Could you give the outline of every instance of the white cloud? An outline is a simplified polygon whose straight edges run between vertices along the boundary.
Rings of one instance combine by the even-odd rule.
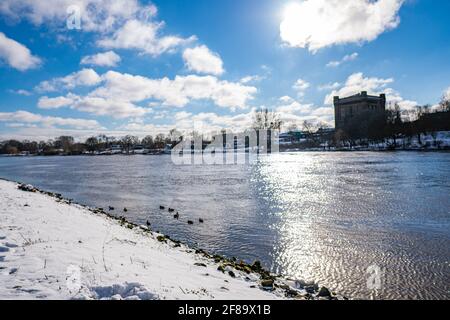
[[[220,80],[213,76],[199,76],[195,75],[183,76],[177,76],[172,80],[168,78],[154,79],[111,71],[107,71],[104,75],[95,77],[95,84],[101,85],[85,96],[78,96],[73,94],[52,98],[45,96],[39,100],[38,106],[45,109],[66,107],[98,115],[106,115],[118,118],[140,117],[150,112],[151,108],[145,108],[135,105],[135,103],[154,100],[148,104],[155,105],[158,100],[162,106],[183,107],[195,100],[211,100],[218,106],[233,110],[246,108],[248,101],[252,99],[257,92],[256,88],[237,83]],[[67,77],[55,79],[49,82],[50,87],[54,86],[74,87],[81,84],[73,74]]]
[[[348,77],[345,83],[340,89],[334,90],[326,96],[324,104],[328,105],[332,105],[334,96],[346,97],[360,93],[362,91],[367,91],[369,94],[378,95],[385,92],[388,103],[398,103],[401,108],[405,111],[408,111],[417,105],[417,102],[405,99],[395,90],[389,87],[394,81],[392,77],[387,79],[372,77],[364,77],[363,73],[354,73]]]
[[[276,111],[282,114],[309,114],[311,111],[312,104],[302,104],[296,101],[293,101],[293,102],[276,107]]]
[[[314,116],[323,117],[334,117],[334,108],[330,107],[321,107],[314,109],[311,114]]]
[[[296,100],[294,100],[294,99],[289,96],[283,96],[279,98],[279,102],[280,101],[284,103],[290,103]]]
[[[71,104],[75,101],[69,96],[67,97],[59,96],[61,97],[50,98],[46,96],[39,98],[38,105],[38,107],[42,109],[57,109]]]
[[[139,117],[143,116],[148,113],[148,109],[137,106],[130,102],[125,100],[119,99],[110,99],[99,97],[88,96],[76,98],[72,106],[70,107],[79,111],[90,113],[101,116],[111,116],[118,119],[132,117]]]
[[[326,96],[325,100],[325,104],[329,105],[333,103],[333,97],[338,96],[343,97],[353,95],[361,92],[362,91],[366,91],[370,94],[378,94],[384,92],[387,88],[388,85],[394,82],[393,78],[386,79],[373,77],[364,77],[363,73],[354,73],[348,77],[344,85],[340,89],[334,90]]]
[[[353,61],[357,59],[359,55],[359,54],[355,52],[356,53],[348,54],[350,55],[345,55],[341,60],[335,61],[330,61],[327,65],[327,67],[337,67],[346,62]]]
[[[20,110],[15,112],[0,112],[0,122],[7,122],[20,123],[28,125],[38,125],[46,127],[68,127],[76,129],[98,129],[102,128],[97,121],[93,120],[82,119],[66,118],[44,116]]]
[[[67,19],[72,15],[66,10],[74,6],[79,7],[81,20],[81,31],[88,32],[96,32],[101,34],[101,38],[97,43],[100,47],[107,48],[134,49],[150,55],[156,56],[166,52],[170,52],[197,39],[195,36],[185,39],[174,35],[160,36],[159,33],[164,26],[164,22],[153,21],[157,13],[157,8],[153,5],[142,5],[139,0],[48,0],[44,1],[28,0],[1,0],[0,5],[0,14],[17,21],[26,20],[37,26],[45,24],[50,26],[57,30],[62,30],[66,27]],[[66,35],[56,34],[57,39],[67,39]]]
[[[309,88],[310,86],[310,84],[306,81],[302,79],[298,79],[293,86],[293,88],[299,91],[303,91]]]
[[[316,124],[321,123],[332,124],[334,117],[334,109],[331,107],[317,107],[310,103],[301,103],[297,101],[293,98],[288,96],[284,96],[279,98],[280,104],[274,110],[280,114],[280,118],[283,122],[283,128],[288,128],[292,125],[300,126],[304,121],[308,121]]]
[[[284,18],[280,25],[280,35],[282,40],[289,45],[293,47],[307,48],[313,52],[319,49],[337,44],[356,43],[375,40],[379,35],[398,26],[400,21],[398,13],[405,0],[304,0],[306,1],[292,3],[286,7]]]
[[[39,66],[41,62],[40,58],[33,56],[28,48],[16,41],[7,37],[4,33],[0,32],[0,59],[6,62],[10,66],[20,71],[24,71],[35,68]]]
[[[183,55],[183,59],[185,63],[188,70],[200,73],[218,75],[222,75],[224,72],[223,66],[223,62],[218,53],[212,52],[207,46],[204,45],[193,48],[188,48],[184,50]]]
[[[10,92],[18,95],[26,96],[30,96],[33,94],[27,90],[21,89],[17,90],[10,90]]]
[[[117,119],[133,117],[140,117],[148,113],[150,109],[147,109],[137,106],[130,102],[122,99],[109,99],[101,97],[88,96],[82,97],[73,94],[69,94],[66,96],[61,96],[53,98],[49,98],[45,96],[39,99],[38,107],[42,109],[56,109],[64,107],[69,107],[72,109],[100,116],[110,116]]]
[[[98,45],[105,48],[130,49],[134,49],[153,56],[157,56],[165,52],[170,52],[180,46],[187,44],[197,39],[193,36],[186,39],[176,36],[164,36],[160,37],[158,34],[160,30],[164,26],[163,22],[158,23],[142,21],[134,19],[128,21],[111,36],[113,37],[107,37],[98,41]]]
[[[318,88],[316,88],[320,91],[329,90],[333,90],[338,88],[342,85],[338,82],[333,82],[335,83],[330,83],[318,86]]]
[[[93,65],[107,67],[114,67],[121,61],[121,57],[114,52],[112,51],[107,51],[109,52],[100,53],[93,55],[83,57],[80,63],[80,64],[89,65]]]
[[[267,78],[266,77],[266,76],[257,75],[253,75],[251,76],[246,76],[242,78],[241,77],[240,83],[245,84],[259,82]]]
[[[444,98],[449,99],[450,101],[450,86],[444,93]]]
[[[102,76],[105,82],[103,86],[97,89],[90,94],[91,96],[102,97],[112,99],[121,99],[125,98],[132,102],[138,102],[150,99],[161,101],[163,106],[184,107],[192,100],[202,100],[207,99],[211,100],[218,106],[233,109],[247,107],[247,102],[253,98],[257,91],[255,87],[247,86],[237,83],[220,80],[213,76],[199,76],[195,75],[181,76],[177,76],[172,80],[168,78],[154,79],[111,71]]]
[[[298,79],[294,84],[292,88],[297,91],[298,96],[303,96],[306,90],[310,87],[310,83],[302,79]]]
[[[65,27],[68,15],[67,10],[70,6],[76,5],[80,9],[81,15],[81,31],[107,32],[115,29],[129,19],[136,18],[147,19],[155,15],[157,11],[156,7],[152,5],[146,6],[142,6],[138,0],[49,0],[42,1],[30,0],[2,0],[0,6],[0,13],[12,19],[19,21],[25,19],[38,26],[45,24],[54,25],[58,28]]]
[[[35,89],[39,92],[49,92],[58,91],[62,89],[72,89],[81,86],[95,86],[101,82],[101,77],[92,69],[83,69],[67,76],[53,79],[49,81],[44,81],[39,84]]]
[[[272,69],[269,66],[265,65],[261,65],[262,73],[263,74],[249,75],[242,78],[241,77],[240,83],[244,84],[253,83],[259,82],[269,78],[270,77],[272,73]]]

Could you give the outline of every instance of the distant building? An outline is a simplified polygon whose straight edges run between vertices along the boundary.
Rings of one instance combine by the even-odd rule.
[[[291,131],[284,133],[279,134],[279,136],[278,136],[280,144],[289,144],[298,143],[304,141],[307,137],[307,135],[301,131],[295,130],[296,131]]]
[[[334,96],[335,120],[335,126],[336,130],[346,128],[353,118],[363,115],[368,115],[376,113],[380,114],[385,112],[386,108],[386,94],[381,94],[377,96],[368,95],[366,91],[362,91],[361,93],[349,97],[343,98],[338,97],[340,96]]]

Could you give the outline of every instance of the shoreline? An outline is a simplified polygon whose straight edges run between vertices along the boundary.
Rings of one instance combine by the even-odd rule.
[[[289,279],[272,274],[262,268],[258,261],[251,265],[217,255],[212,255],[201,249],[194,249],[165,235],[152,231],[146,226],[140,226],[106,212],[100,208],[91,208],[65,198],[60,194],[43,191],[31,186],[0,178],[0,222],[0,275],[3,279],[0,289],[0,299],[190,299],[264,300],[279,299],[336,299],[341,298],[315,283]],[[72,268],[75,275],[75,286],[80,285],[77,291],[66,282],[73,276],[68,269]],[[24,283],[32,288],[25,288]]]
[[[445,148],[441,149],[397,149],[393,150],[383,149],[378,150],[372,149],[348,150],[348,149],[329,150],[317,149],[311,149],[291,150],[289,149],[278,152],[280,154],[307,153],[315,153],[313,152],[322,153],[399,153],[403,152],[414,153],[450,153],[450,148]],[[126,154],[104,155],[87,154],[69,155],[62,154],[58,155],[12,155],[0,154],[0,158],[28,158],[43,157],[47,158],[58,157],[104,157],[123,156],[127,157],[134,156],[146,156],[144,157],[153,156],[170,156],[170,154]]]

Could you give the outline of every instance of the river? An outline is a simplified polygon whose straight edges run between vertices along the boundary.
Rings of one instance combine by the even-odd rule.
[[[244,165],[182,166],[173,164],[169,156],[27,157],[20,158],[0,157],[0,177],[32,184],[45,190],[57,192],[80,203],[104,208],[115,207],[115,214],[124,216],[137,223],[151,222],[152,228],[179,240],[208,251],[249,261],[260,260],[271,271],[291,277],[317,281],[338,293],[354,298],[393,299],[450,299],[450,153],[399,152],[395,153],[357,152],[299,152],[267,155]],[[159,209],[160,205],[176,208],[180,215],[180,220],[174,219],[172,214]],[[195,225],[188,225],[187,220],[195,221]],[[200,217],[205,223],[198,223]]]

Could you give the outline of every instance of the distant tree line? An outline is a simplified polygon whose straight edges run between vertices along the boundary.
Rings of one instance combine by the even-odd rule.
[[[177,143],[181,138],[181,134],[173,128],[168,135],[163,134],[159,134],[154,137],[149,135],[141,139],[137,136],[129,135],[119,138],[102,135],[90,137],[83,142],[76,142],[73,136],[61,136],[55,139],[40,142],[24,140],[25,141],[11,140],[0,142],[0,154],[8,154],[12,155],[24,153],[43,155],[79,155],[88,152],[92,153],[105,151],[110,149],[114,146],[119,146],[126,153],[130,153],[138,145],[150,150],[161,150],[168,144],[172,144]]]

